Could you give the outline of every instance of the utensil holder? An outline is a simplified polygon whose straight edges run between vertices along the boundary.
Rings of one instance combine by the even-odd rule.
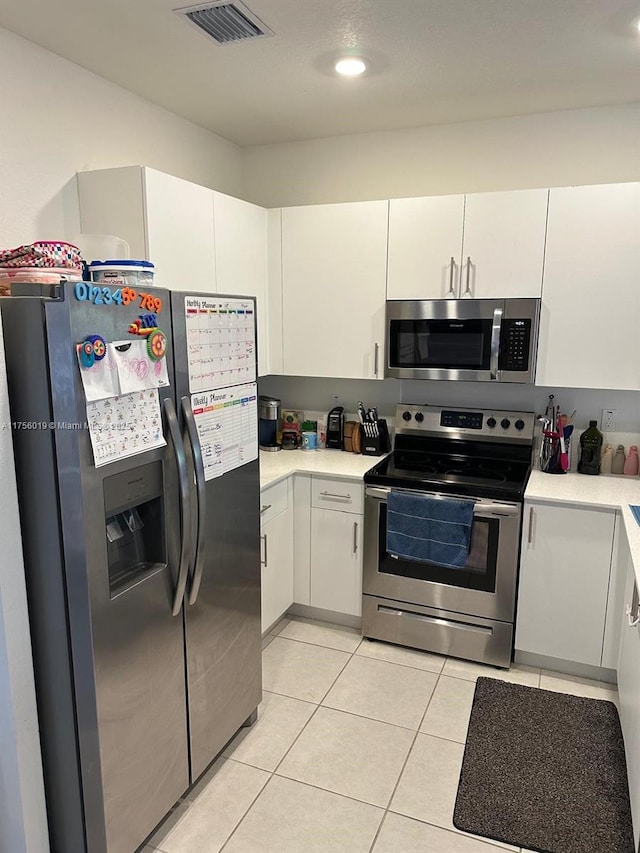
[[[561,449],[559,433],[554,433],[550,435],[543,435],[541,438],[542,445],[539,457],[539,467],[542,472],[550,474],[565,474],[566,472],[561,466],[560,461]]]
[[[363,433],[362,440],[362,454],[367,455],[378,456],[390,451],[390,439],[386,419],[381,419],[377,421],[378,427],[378,436],[369,436]]]

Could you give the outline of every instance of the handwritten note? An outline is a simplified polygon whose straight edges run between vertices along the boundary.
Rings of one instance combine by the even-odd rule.
[[[116,361],[113,356],[113,348],[107,347],[104,359],[94,361],[93,367],[87,368],[81,365],[80,352],[78,351],[78,362],[80,366],[80,371],[87,402],[93,401],[115,396],[121,393]]]
[[[83,366],[78,351],[78,362],[87,402],[91,402],[144,390],[169,386],[169,380],[166,357],[155,361],[148,355],[146,339],[109,342],[103,359],[97,361],[89,368]]]
[[[146,340],[114,342],[107,349],[112,352],[116,365],[119,383],[119,394],[126,394],[151,388],[167,387],[169,382],[166,359],[154,360],[149,357]]]

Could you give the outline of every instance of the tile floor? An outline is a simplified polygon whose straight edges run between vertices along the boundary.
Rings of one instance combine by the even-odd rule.
[[[283,619],[263,641],[263,697],[256,725],[240,732],[194,789],[180,802],[143,850],[170,853],[342,853],[491,853],[500,849],[519,850],[457,831],[451,821],[476,678],[483,674],[531,686],[616,701],[616,691],[609,685],[519,666],[506,671],[366,640],[352,629],[299,619]]]

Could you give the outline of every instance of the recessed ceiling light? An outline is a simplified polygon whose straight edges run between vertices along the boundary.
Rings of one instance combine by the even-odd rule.
[[[640,32],[640,17],[636,22],[636,27]]]
[[[366,63],[360,58],[351,57],[339,60],[335,65],[335,69],[338,74],[345,76],[357,76],[363,73],[366,69]]]

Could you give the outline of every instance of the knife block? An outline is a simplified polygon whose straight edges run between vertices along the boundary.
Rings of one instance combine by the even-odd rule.
[[[362,455],[378,456],[390,451],[390,438],[386,420],[381,418],[378,422],[379,436],[367,436],[363,431],[362,440]]]

